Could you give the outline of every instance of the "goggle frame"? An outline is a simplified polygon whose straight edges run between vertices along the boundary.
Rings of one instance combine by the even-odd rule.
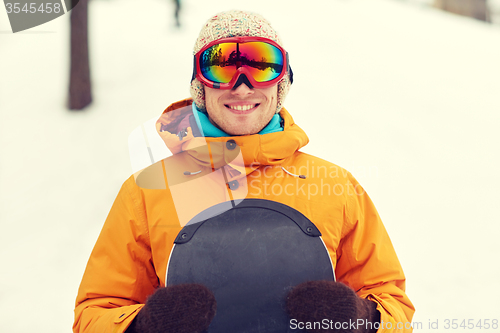
[[[283,79],[284,75],[289,75],[291,84],[293,81],[293,74],[289,62],[288,52],[284,50],[281,46],[271,39],[255,36],[238,36],[236,37],[231,37],[214,40],[205,46],[194,55],[194,59],[192,81],[196,78],[203,84],[208,87],[215,89],[232,89],[242,74],[244,74],[250,83],[254,88],[267,88],[273,86]],[[235,73],[229,83],[221,83],[210,80],[203,76],[200,65],[200,57],[203,53],[205,51],[215,45],[226,43],[237,43],[242,44],[250,42],[262,42],[267,43],[277,48],[282,53],[283,59],[283,69],[277,77],[271,80],[262,82],[256,81],[248,69],[244,67],[237,68]]]

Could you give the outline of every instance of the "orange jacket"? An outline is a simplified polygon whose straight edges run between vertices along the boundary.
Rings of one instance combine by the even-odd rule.
[[[282,109],[280,114],[284,120],[284,131],[270,134],[232,137],[205,138],[210,145],[218,143],[222,150],[226,149],[225,143],[230,139],[236,142],[243,156],[243,165],[231,165],[240,172],[227,173],[227,182],[236,181],[242,186],[228,192],[227,200],[240,197],[259,198],[276,201],[290,206],[299,211],[312,221],[320,230],[335,269],[336,279],[354,289],[360,297],[368,298],[378,303],[382,325],[378,332],[411,332],[409,325],[415,309],[405,293],[405,277],[388,235],[372,202],[361,186],[349,172],[331,163],[298,151],[309,142],[307,136],[294,122],[286,110]],[[172,198],[173,190],[167,186],[162,189],[150,189],[138,186],[136,180],[132,175],[123,185],[112,207],[91,255],[80,286],[76,302],[74,332],[87,333],[124,332],[145,302],[146,298],[158,288],[165,286],[167,264],[174,240],[184,223]],[[168,117],[168,113],[190,104],[191,100],[184,100],[173,104],[165,110],[163,117]],[[302,179],[289,174],[283,170],[307,176]],[[177,151],[187,150],[188,144]]]

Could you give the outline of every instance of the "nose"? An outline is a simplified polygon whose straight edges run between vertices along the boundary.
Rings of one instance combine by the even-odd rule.
[[[241,73],[238,77],[238,78],[233,87],[232,86],[232,90],[235,90],[240,87],[240,85],[244,84],[248,87],[246,88],[252,89],[254,88],[248,78],[244,73]]]
[[[245,83],[241,83],[236,89],[232,89],[231,92],[232,95],[235,96],[242,98],[243,97],[247,97],[254,94],[254,90],[248,87]]]

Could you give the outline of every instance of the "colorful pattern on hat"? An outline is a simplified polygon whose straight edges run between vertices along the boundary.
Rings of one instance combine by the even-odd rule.
[[[223,38],[238,36],[256,36],[271,39],[283,47],[280,39],[276,32],[267,21],[260,15],[243,11],[230,11],[220,13],[214,16],[204,25],[194,46],[193,56],[206,45],[215,40]],[[195,104],[200,111],[206,112],[204,88],[203,84],[196,79],[191,82],[191,95]],[[280,111],[291,84],[287,74],[278,84],[277,103],[277,107],[276,114]]]

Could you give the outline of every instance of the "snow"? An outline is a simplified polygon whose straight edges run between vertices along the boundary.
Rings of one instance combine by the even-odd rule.
[[[304,150],[350,169],[372,197],[387,228],[407,276],[407,292],[417,309],[414,320],[423,324],[421,331],[444,332],[445,319],[500,319],[499,290],[496,285],[500,271],[498,264],[500,227],[498,213],[500,160],[498,155],[500,108],[500,27],[441,12],[423,4],[430,1],[352,0],[319,0],[310,2],[272,1],[183,1],[181,30],[175,29],[171,1],[93,0],[90,5],[90,41],[94,102],[86,111],[71,112],[64,109],[68,82],[68,15],[22,33],[12,34],[5,12],[0,11],[0,205],[0,331],[12,333],[34,331],[51,333],[71,332],[74,302],[85,264],[121,183],[132,173],[128,153],[128,136],[137,126],[159,114],[170,103],[189,96],[193,44],[203,23],[215,12],[236,8],[260,12],[278,30],[290,55],[295,80],[285,105],[312,140]],[[439,320],[439,329],[428,329],[428,322]]]

